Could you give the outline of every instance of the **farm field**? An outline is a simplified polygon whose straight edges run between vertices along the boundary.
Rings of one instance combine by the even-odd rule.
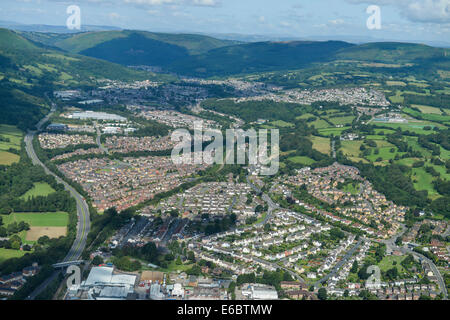
[[[420,117],[423,119],[430,121],[438,122],[442,123],[443,122],[450,121],[450,116],[439,113],[439,114],[435,112],[433,113],[422,111],[422,113],[419,112],[410,108],[404,108],[403,110],[406,114],[417,118]],[[440,113],[440,109],[434,108],[435,109],[439,110]]]
[[[315,161],[312,159],[308,157],[304,156],[294,156],[296,157],[292,157],[288,158],[288,160],[294,163],[299,164],[310,165],[314,163]]]
[[[0,165],[11,165],[11,164],[19,162],[20,158],[18,155],[5,151],[0,151]]]
[[[322,119],[319,119],[315,121],[310,123],[310,125],[315,127],[317,129],[329,128],[330,126],[331,125],[326,122],[326,121]]]
[[[21,143],[22,137],[22,133],[20,130],[13,126],[8,125],[0,124],[0,150],[5,151],[9,150],[11,148],[18,150],[20,150]],[[3,141],[3,139],[6,139],[10,141]]]
[[[406,86],[406,83],[402,81],[386,81],[386,84],[389,86]]]
[[[344,155],[358,158],[360,154],[360,148],[363,143],[362,141],[342,141],[341,144],[342,145],[341,149],[344,154]]]
[[[311,140],[313,144],[313,148],[322,153],[326,154],[330,154],[331,151],[330,140],[329,138],[317,137],[318,136],[313,136],[309,139]]]
[[[41,236],[47,236],[50,238],[57,238],[61,236],[65,236],[67,234],[68,214],[64,212],[57,212],[39,213],[33,212],[35,213],[13,213],[9,215],[2,215],[4,225],[6,226],[13,222],[17,222],[24,221],[30,225],[30,230],[21,232],[18,234],[21,238],[23,243],[31,244],[38,240]]]
[[[318,130],[321,135],[330,136],[332,135],[337,136],[341,135],[341,133],[345,130],[349,129],[351,127],[343,127],[341,128],[326,128],[320,129]]]
[[[20,160],[20,156],[14,153],[7,151],[11,149],[20,150],[21,148],[22,132],[15,127],[8,125],[0,124],[0,165],[10,165],[19,161]]]
[[[376,134],[376,135],[380,135],[380,133],[383,133],[384,135],[396,133],[395,132],[394,130],[384,129],[375,128],[374,130]]]
[[[427,135],[435,132],[432,130],[424,130],[425,127],[429,126],[432,128],[436,127],[434,126],[443,127],[443,126],[433,122],[425,121],[420,121],[405,123],[397,123],[375,122],[375,121],[371,123],[375,125],[376,126],[381,126],[390,128],[395,129],[400,128],[405,131],[408,130],[419,134],[423,134]]]
[[[403,103],[404,101],[404,97],[402,96],[402,92],[398,90],[397,90],[395,94],[395,95],[389,97],[389,100],[393,103]]]
[[[46,196],[56,191],[49,185],[50,184],[39,182],[35,183],[34,182],[34,187],[28,191],[23,195],[20,198],[25,200],[31,197],[42,196]]]
[[[428,114],[436,114],[441,115],[442,113],[440,109],[435,107],[422,105],[414,105],[413,103],[412,107],[418,108],[422,112]]]
[[[270,124],[274,126],[283,128],[288,127],[292,127],[295,125],[292,123],[286,122],[282,120],[278,120],[276,121],[270,122]]]
[[[342,125],[351,124],[355,118],[354,116],[343,116],[345,117],[341,117],[329,118],[329,122],[330,121],[336,125]]]
[[[412,85],[422,88],[426,88],[430,86],[429,84],[420,82],[410,82],[407,84]]]
[[[30,242],[34,242],[36,241],[43,236],[47,236],[50,238],[58,238],[62,236],[66,236],[67,231],[67,227],[31,227],[29,231],[27,231],[26,238],[25,240]]]

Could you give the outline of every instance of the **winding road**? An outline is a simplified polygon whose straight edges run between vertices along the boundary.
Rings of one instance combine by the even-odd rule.
[[[36,132],[40,130],[43,124],[46,123],[51,115],[56,110],[56,106],[52,104],[51,112],[36,125],[37,130],[35,131],[29,131],[25,137],[25,145],[27,154],[32,160],[33,164],[41,166],[47,174],[54,176],[57,182],[64,185],[64,187],[76,201],[77,207],[77,215],[78,219],[77,226],[77,232],[75,240],[66,256],[61,262],[68,262],[80,259],[86,245],[87,240],[87,236],[90,230],[90,217],[89,208],[85,200],[76,190],[54,173],[49,170],[36,155],[33,145],[33,139],[36,133]],[[30,299],[34,299],[39,293],[43,291],[50,282],[55,278],[59,271],[55,271],[55,273],[45,281],[27,298]]]

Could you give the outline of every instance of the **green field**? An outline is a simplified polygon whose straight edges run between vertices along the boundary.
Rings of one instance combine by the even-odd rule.
[[[367,160],[368,159],[372,162],[377,162],[375,161],[379,158],[382,158],[382,162],[383,161],[394,159],[398,151],[396,147],[384,147],[382,148],[378,148],[379,150],[379,154],[375,154],[374,150],[373,149],[371,155],[367,156]],[[394,151],[396,152],[392,153],[389,151],[393,148],[396,150]],[[402,155],[402,153],[400,153],[398,154]]]
[[[423,156],[431,156],[431,154],[430,150],[424,148],[419,145],[417,137],[412,137],[406,136],[408,137],[404,137],[404,139],[408,144],[408,146],[412,148],[414,151],[418,151],[422,153]]]
[[[297,164],[310,165],[314,163],[315,161],[312,159],[308,157],[304,156],[294,156],[296,157],[291,157],[287,159],[292,162]]]
[[[336,136],[340,136],[343,131],[348,129],[351,127],[344,127],[340,128],[326,128],[320,129],[318,130],[321,135],[329,136],[333,135]]]
[[[275,125],[274,126],[283,128],[288,127],[294,127],[294,124],[292,123],[286,122],[282,120],[278,120],[276,121],[270,122],[271,125]]]
[[[20,157],[17,155],[7,151],[10,149],[20,150],[22,137],[22,132],[15,127],[8,125],[0,124],[0,165],[11,165],[11,164],[19,161]]]
[[[392,103],[403,103],[404,101],[404,97],[402,96],[402,92],[398,90],[397,90],[395,95],[394,96],[390,96],[389,99],[390,99]]]
[[[0,262],[13,258],[19,258],[23,256],[26,252],[20,250],[16,250],[10,249],[0,248]]]
[[[423,130],[425,129],[423,128],[428,126],[432,128],[436,126],[443,128],[444,126],[428,121],[418,121],[406,123],[395,123],[379,122],[375,121],[370,124],[374,124],[375,126],[379,126],[388,127],[394,129],[401,128],[401,130],[406,131],[406,130],[420,134],[429,135],[427,134],[432,134],[435,132],[432,130]]]
[[[394,130],[384,129],[375,128],[374,130],[377,135],[378,135],[382,132],[386,135],[395,133],[395,131]]]
[[[355,118],[354,116],[343,116],[345,117],[341,117],[329,118],[329,121],[336,125],[344,125],[351,124]]]
[[[313,148],[322,153],[326,154],[330,154],[331,150],[330,141],[330,139],[328,138],[313,136],[309,139],[311,140],[313,144]]]
[[[401,264],[401,262],[407,257],[405,256],[397,256],[392,255],[388,256],[385,256],[382,261],[378,264],[379,267],[382,272],[386,272],[388,270],[394,268],[392,267],[397,267],[398,270],[400,274],[406,272],[406,271]],[[394,262],[396,262],[396,265],[394,265]]]
[[[403,112],[404,112],[409,115],[416,118],[420,117],[426,120],[431,121],[443,123],[442,122],[450,121],[450,116],[446,115],[442,115],[440,112],[440,109],[434,108],[433,107],[421,106],[422,108],[418,108],[423,112],[418,112],[418,111],[408,108],[403,108]],[[427,112],[421,110],[425,107],[427,107],[428,112]],[[434,112],[430,112],[431,108],[433,108]]]
[[[363,141],[342,141],[341,144],[341,149],[344,154],[345,155],[349,157],[359,158],[360,152],[360,148],[363,143]]]
[[[395,162],[398,164],[399,164],[411,167],[413,164],[414,163],[420,160],[419,158],[403,158],[405,159],[401,159]]]
[[[15,221],[18,222],[22,221],[27,222],[30,226],[43,227],[63,227],[67,226],[68,222],[68,214],[64,212],[57,212],[37,213],[33,212],[31,213],[12,213],[9,215],[2,215],[4,225],[7,225]]]
[[[8,142],[4,141],[0,141],[0,150],[8,150],[11,148],[18,150],[20,150],[21,143],[22,137],[22,133],[20,130],[13,126],[8,125],[0,124],[0,136],[1,138],[5,138],[11,140]]]
[[[49,185],[50,184],[40,182],[34,183],[33,188],[28,191],[23,195],[20,198],[25,200],[31,197],[42,196],[46,196],[56,191]]]
[[[320,129],[327,128],[331,127],[330,124],[328,124],[325,120],[319,119],[315,121],[310,123],[310,125],[315,127],[316,129]]]
[[[21,158],[17,155],[9,152],[4,151],[0,151],[0,165],[12,165],[10,164],[17,163],[20,159]]]
[[[418,105],[414,105],[413,103],[412,107],[418,108],[421,112],[428,114],[436,114],[441,115],[442,113],[440,109],[435,107],[430,106]]]
[[[436,192],[433,186],[433,180],[434,180],[431,174],[427,173],[423,167],[421,168],[412,168],[412,178],[414,183],[414,187],[418,190],[424,190],[428,191],[429,196],[434,197],[432,196],[437,196],[437,190]]]
[[[406,83],[401,81],[386,81],[386,84],[389,86],[406,86]]]
[[[354,183],[356,184],[351,183],[347,183],[342,187],[342,191],[344,191],[353,194],[351,195],[355,195],[359,194],[359,191],[360,183]]]

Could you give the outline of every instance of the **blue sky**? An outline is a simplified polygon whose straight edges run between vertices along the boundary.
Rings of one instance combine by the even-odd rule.
[[[418,41],[422,40],[450,42],[450,0],[267,0],[70,0],[0,0],[0,20],[12,21],[29,24],[41,24],[64,25],[67,18],[66,9],[69,5],[76,4],[81,8],[82,24],[118,26],[122,28],[167,32],[235,33],[244,34],[273,35],[300,38],[315,36],[333,37],[348,36],[369,37],[392,40]],[[370,5],[377,5],[381,7],[382,30],[368,30],[366,26],[367,15],[366,8]]]

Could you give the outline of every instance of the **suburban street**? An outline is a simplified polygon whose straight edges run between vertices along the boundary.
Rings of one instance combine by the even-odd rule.
[[[355,246],[354,246],[348,251],[346,253],[342,259],[335,265],[331,272],[319,280],[313,285],[317,288],[318,288],[320,284],[325,282],[330,278],[337,274],[340,268],[345,264],[347,260],[351,258],[352,256],[360,246],[362,244],[362,240],[360,239]]]
[[[101,130],[97,123],[95,121],[96,137],[96,143],[98,146],[104,153],[109,154],[109,152],[107,148],[103,145],[102,146],[101,139]]]
[[[396,250],[401,252],[404,254],[410,254],[414,256],[420,260],[425,261],[429,265],[436,277],[440,288],[440,292],[444,293],[444,298],[447,299],[448,295],[446,288],[445,282],[441,274],[434,263],[434,262],[422,255],[406,247],[398,247],[395,243],[398,237],[402,236],[406,230],[406,226],[402,225],[402,231],[389,239],[379,242],[385,243],[388,252]]]
[[[262,194],[261,198],[268,204],[268,211],[266,216],[262,222],[258,224],[260,225],[264,225],[270,220],[272,216],[272,212],[277,209],[279,209],[279,206],[275,203],[272,200],[267,194]],[[250,181],[249,176],[246,177],[246,178],[249,185],[254,191],[258,193],[258,194],[262,192],[261,190]]]

